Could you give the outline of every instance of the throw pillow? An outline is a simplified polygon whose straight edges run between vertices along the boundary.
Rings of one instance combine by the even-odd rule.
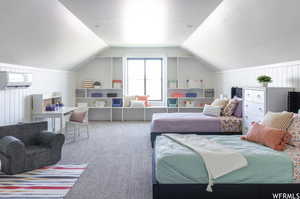
[[[227,104],[223,110],[222,113],[222,115],[227,116],[232,116],[238,104],[238,100],[234,99],[231,99]]]
[[[218,106],[214,106],[205,104],[203,112],[204,115],[211,116],[219,117],[221,112],[221,108]]]
[[[287,129],[290,125],[291,122],[293,118],[293,113],[288,112],[284,111],[285,112],[268,112],[265,116],[262,122],[262,124],[266,126],[271,128],[275,128],[283,130],[287,130]]]
[[[138,96],[137,95],[136,100],[140,101],[144,101],[146,107],[150,106],[149,105],[148,100],[149,96]]]
[[[124,107],[130,107],[130,103],[131,101],[136,99],[136,96],[124,96]]]
[[[241,98],[234,98],[237,99],[238,103],[234,112],[233,115],[237,117],[242,117],[243,102]]]
[[[211,104],[213,106],[217,106],[221,107],[221,109],[225,107],[227,105],[228,101],[228,99],[220,99],[218,98],[214,100]]]
[[[285,150],[286,146],[286,145],[289,141],[290,137],[290,135],[287,131],[283,131],[279,129],[271,128],[254,122],[253,124],[252,122],[252,126],[246,135],[242,136],[241,135],[241,139],[262,144],[271,148],[275,150],[281,151]]]
[[[144,101],[132,100],[131,99],[130,107],[135,108],[144,108],[145,106],[145,102]]]
[[[290,144],[296,146],[300,145],[300,115],[296,114],[295,114],[291,123],[290,127],[288,128],[288,132],[290,133],[292,137],[291,138]]]
[[[79,111],[75,111],[73,112],[72,113],[70,119],[70,121],[76,122],[80,122],[80,123],[84,122],[85,118],[87,112],[86,111],[84,112]]]

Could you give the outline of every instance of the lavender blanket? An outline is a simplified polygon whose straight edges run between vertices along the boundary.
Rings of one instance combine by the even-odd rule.
[[[220,119],[217,117],[207,116],[202,113],[157,113],[153,115],[151,127],[151,132],[222,132]]]

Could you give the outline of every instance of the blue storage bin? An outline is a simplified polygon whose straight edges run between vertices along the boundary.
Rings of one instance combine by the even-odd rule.
[[[186,97],[197,97],[197,93],[189,92],[191,93],[186,93]]]
[[[95,93],[91,93],[91,97],[103,97],[103,94],[98,92],[93,92]]]
[[[122,107],[122,99],[112,99],[112,107]]]
[[[168,99],[168,107],[177,107],[177,102],[179,101],[176,99]]]

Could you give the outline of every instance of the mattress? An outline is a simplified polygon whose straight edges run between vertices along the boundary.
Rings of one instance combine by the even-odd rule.
[[[151,132],[192,132],[241,132],[242,122],[242,118],[234,117],[233,116],[227,117],[216,117],[204,115],[203,113],[154,113],[152,119],[151,128]]]
[[[290,183],[295,182],[294,171],[294,164],[292,159],[287,152],[279,152],[267,147],[246,141],[240,139],[240,136],[236,135],[215,136],[207,135],[206,138],[228,147],[230,147],[241,153],[248,160],[248,166],[223,176],[214,180],[214,184],[223,183],[248,183],[260,183]],[[203,161],[200,155],[164,136],[158,136],[156,139],[155,151],[156,179],[159,183],[164,184],[208,184],[208,175]]]

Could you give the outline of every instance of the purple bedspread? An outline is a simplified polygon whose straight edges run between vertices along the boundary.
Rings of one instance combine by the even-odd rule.
[[[151,132],[221,132],[221,126],[220,119],[216,117],[208,116],[207,116],[202,113],[157,113],[153,115],[151,127]]]

